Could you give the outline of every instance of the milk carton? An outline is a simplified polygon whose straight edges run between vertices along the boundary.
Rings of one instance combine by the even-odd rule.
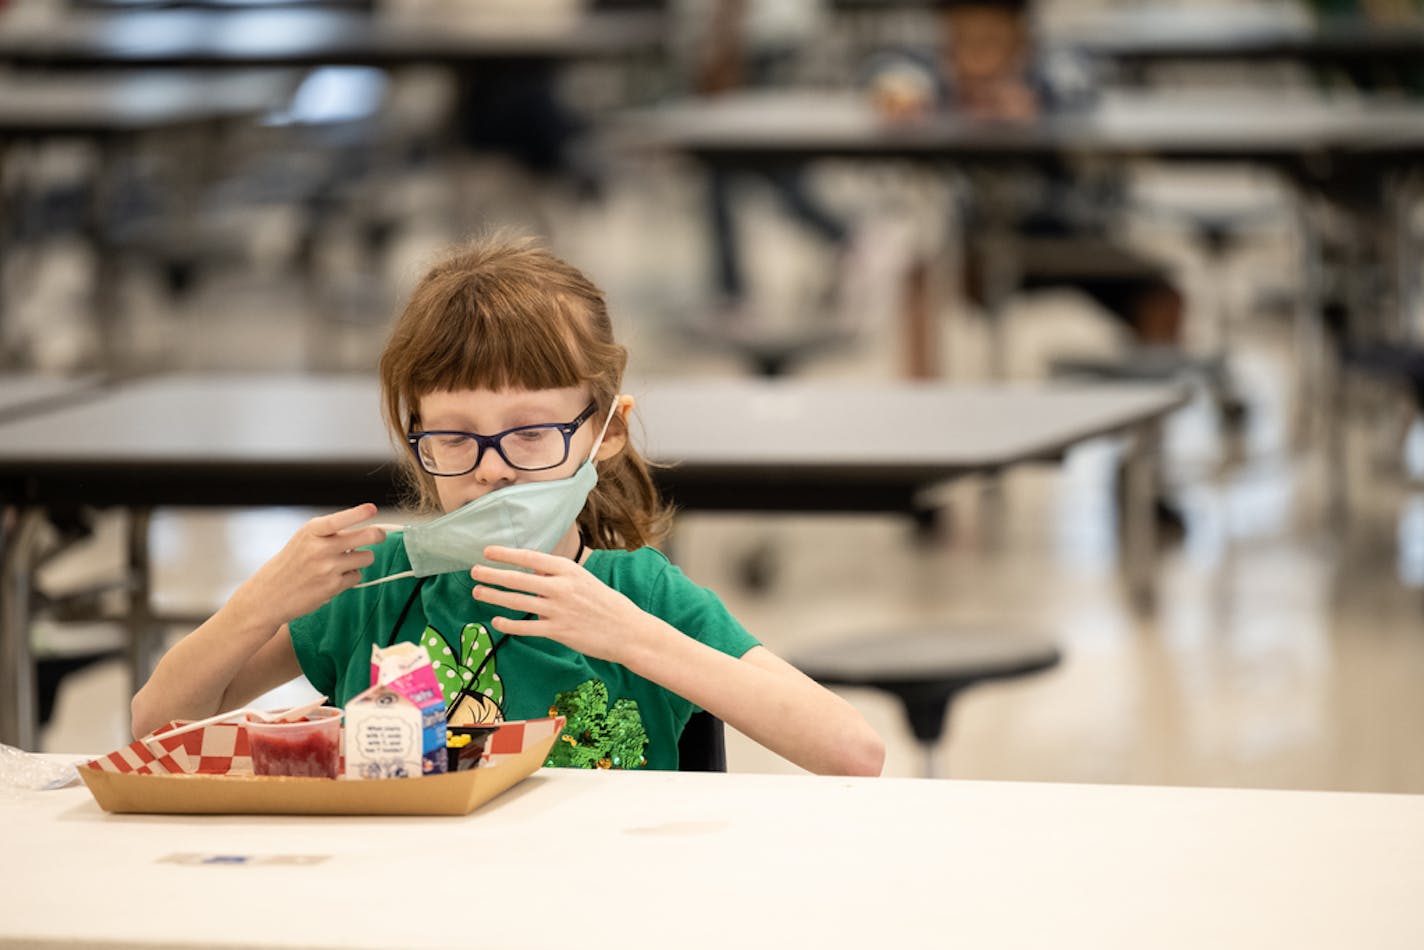
[[[447,771],[445,701],[427,652],[415,643],[399,643],[385,649],[372,645],[371,687],[350,700],[345,709],[345,774],[347,778],[401,778]]]

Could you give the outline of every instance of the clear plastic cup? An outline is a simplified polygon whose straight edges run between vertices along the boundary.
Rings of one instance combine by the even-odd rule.
[[[342,709],[322,706],[308,714],[303,720],[294,722],[263,722],[249,717],[245,722],[254,774],[261,776],[286,776],[335,778],[339,775]]]

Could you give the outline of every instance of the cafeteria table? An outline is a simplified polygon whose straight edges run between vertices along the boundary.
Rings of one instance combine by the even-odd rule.
[[[1392,70],[1416,70],[1424,59],[1424,24],[1417,19],[1394,23],[1372,20],[1365,16],[1333,15],[1314,16],[1296,7],[1253,5],[1211,10],[1181,6],[1148,5],[1077,18],[1049,29],[1044,39],[1049,46],[1140,70],[1158,64],[1205,63],[1284,63],[1341,69],[1365,75]]]
[[[628,112],[610,126],[610,139],[632,154],[688,156],[708,166],[737,170],[793,167],[820,160],[907,161],[1007,179],[1028,169],[1058,169],[1080,163],[1125,163],[1149,161],[1246,165],[1273,169],[1311,198],[1336,210],[1349,225],[1361,260],[1392,274],[1389,256],[1380,238],[1379,217],[1398,211],[1394,203],[1401,175],[1424,162],[1424,106],[1404,100],[1328,99],[1311,96],[1271,97],[1242,93],[1226,98],[1207,92],[1109,94],[1091,106],[1044,114],[1024,121],[1005,121],[941,112],[895,121],[876,111],[865,91],[805,89],[739,93],[678,101]],[[1000,208],[993,189],[981,189],[985,220],[975,235],[996,249],[985,293],[990,317],[996,317],[1017,284],[1012,208]],[[912,375],[933,375],[939,361],[932,325],[914,317],[905,321],[903,351]],[[1349,330],[1357,335],[1391,331],[1403,314],[1384,314],[1355,307]],[[991,369],[998,377],[1006,363],[1003,319],[991,320]],[[1315,328],[1303,328],[1306,340],[1316,336]]]
[[[54,374],[30,373],[0,373],[0,423],[31,413],[43,412],[78,399],[86,398],[94,388],[103,384],[99,376],[85,375],[73,377]]]
[[[0,917],[0,947],[76,946],[95,947],[427,948],[442,941],[491,947],[696,948],[808,946],[824,950],[879,947],[1082,948],[1093,950],[1256,950],[1260,948],[1412,950],[1424,945],[1424,797],[1355,793],[710,773],[543,769],[463,818],[112,815],[101,811],[84,786],[36,792],[0,786],[0,830],[8,863]]]
[[[1152,508],[1161,421],[1188,398],[1184,387],[1162,384],[1019,386],[733,379],[701,381],[651,381],[630,385],[648,451],[661,489],[683,511],[918,512],[922,493],[958,476],[996,473],[1019,463],[1057,460],[1076,443],[1104,436],[1128,436],[1123,566],[1132,603],[1145,610],[1153,604],[1156,549]],[[129,612],[131,640],[142,645],[155,625],[149,598],[148,521],[154,507],[309,505],[336,509],[366,501],[397,504],[396,450],[381,426],[377,384],[368,377],[277,375],[199,377],[172,374],[116,384],[92,399],[0,425],[0,503],[14,511],[4,545],[5,608],[0,627],[0,666],[9,680],[0,690],[0,741],[34,747],[28,628],[35,540],[50,510],[117,507],[129,511]],[[134,674],[146,678],[147,655],[135,646]]]
[[[287,70],[242,70],[218,78],[181,71],[70,76],[0,75],[0,176],[21,181],[20,174],[6,175],[20,146],[64,141],[89,143],[94,149],[91,177],[92,195],[87,204],[83,229],[92,254],[90,298],[101,368],[114,368],[118,343],[120,242],[112,205],[127,169],[124,160],[137,142],[219,130],[228,123],[251,121],[282,104],[296,84],[296,76]],[[170,205],[190,204],[212,157],[211,147],[194,148],[187,138],[182,140],[184,161],[177,163],[164,191]],[[4,256],[7,230],[5,202],[0,202],[0,257]],[[0,328],[4,323],[6,296],[0,286]],[[195,140],[210,141],[202,133]]]
[[[466,69],[499,65],[561,62],[577,58],[622,57],[631,53],[657,51],[664,41],[665,17],[657,11],[569,11],[569,15],[518,15],[461,4],[445,4],[410,13],[367,13],[336,9],[282,7],[229,10],[209,8],[69,12],[61,16],[31,16],[19,11],[0,17],[0,62],[19,68],[76,69],[296,67],[351,65],[385,68],[437,65]]]

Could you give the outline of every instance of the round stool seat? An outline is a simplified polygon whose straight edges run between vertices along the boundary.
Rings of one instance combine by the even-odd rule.
[[[929,748],[941,738],[949,705],[958,692],[982,682],[1012,678],[1046,670],[1060,663],[1062,653],[1054,642],[1040,635],[1000,631],[962,631],[926,628],[879,636],[865,636],[804,651],[791,658],[794,665],[821,684],[875,688],[893,694],[901,701],[916,739]]]

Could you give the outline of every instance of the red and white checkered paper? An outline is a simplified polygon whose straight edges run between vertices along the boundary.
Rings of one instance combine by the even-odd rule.
[[[214,724],[180,736],[164,738],[165,733],[185,724],[182,720],[166,723],[147,741],[139,740],[90,762],[89,766],[103,771],[144,774],[252,774],[252,768],[247,732],[242,722]]]
[[[186,724],[182,720],[166,723],[147,742],[137,741],[88,763],[89,767],[105,771],[141,774],[252,774],[252,766],[245,724],[240,722],[215,724],[180,736],[164,738],[164,733]],[[565,723],[565,717],[556,717],[503,723],[490,737],[481,762],[482,767],[491,767],[520,754],[541,740],[546,740],[561,733]]]
[[[490,736],[481,761],[481,767],[498,766],[502,761],[515,757],[542,740],[547,740],[562,733],[566,720],[562,715],[548,718],[500,723],[500,728]]]

